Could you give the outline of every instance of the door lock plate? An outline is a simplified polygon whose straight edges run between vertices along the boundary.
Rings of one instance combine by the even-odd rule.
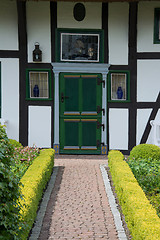
[[[64,96],[64,93],[62,91],[61,96],[61,101],[63,104],[64,100],[64,99],[68,99],[69,97],[68,96]]]

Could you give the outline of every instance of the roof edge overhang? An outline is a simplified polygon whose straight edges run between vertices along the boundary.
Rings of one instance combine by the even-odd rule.
[[[137,0],[139,1],[135,0],[16,0],[22,2],[33,1],[37,1],[35,2],[41,1],[46,2],[44,1],[48,2],[46,1],[51,2],[105,2],[103,3],[112,2],[138,2],[147,1],[145,2],[160,1],[158,0]]]

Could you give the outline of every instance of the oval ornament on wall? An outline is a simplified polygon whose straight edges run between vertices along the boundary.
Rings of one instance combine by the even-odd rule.
[[[80,3],[76,3],[78,4],[75,4],[73,11],[73,13],[75,20],[80,21],[81,21],[85,18],[86,12],[84,4]]]

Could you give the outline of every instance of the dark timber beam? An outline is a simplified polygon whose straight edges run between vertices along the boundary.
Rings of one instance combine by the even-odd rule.
[[[136,2],[132,3],[129,3],[129,32],[128,36],[129,40],[129,60],[128,58],[130,73],[130,101],[131,101],[129,109],[129,132],[128,130],[129,137],[128,135],[129,141],[129,147],[128,145],[129,152],[136,144],[136,136],[137,110],[136,106],[137,96],[137,56],[136,58],[137,50],[137,19],[138,3]]]
[[[27,61],[27,40],[26,21],[26,4],[25,2],[17,1],[18,22],[18,30],[19,38],[18,36],[19,42],[19,95],[19,140],[24,146],[28,145],[28,112],[27,105],[25,100],[26,92],[26,76],[25,72]]]
[[[147,140],[150,132],[151,130],[151,128],[150,121],[155,119],[156,115],[157,115],[158,111],[160,108],[160,91],[159,94],[155,103],[151,103],[154,105],[151,113],[149,118],[144,132],[141,139],[140,144],[145,143],[146,143]]]

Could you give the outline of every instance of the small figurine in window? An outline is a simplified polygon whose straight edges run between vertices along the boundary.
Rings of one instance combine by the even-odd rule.
[[[123,91],[121,86],[119,86],[117,90],[117,97],[118,99],[122,99],[123,95]]]
[[[35,97],[39,97],[39,89],[38,85],[35,85],[33,89],[34,98]]]

